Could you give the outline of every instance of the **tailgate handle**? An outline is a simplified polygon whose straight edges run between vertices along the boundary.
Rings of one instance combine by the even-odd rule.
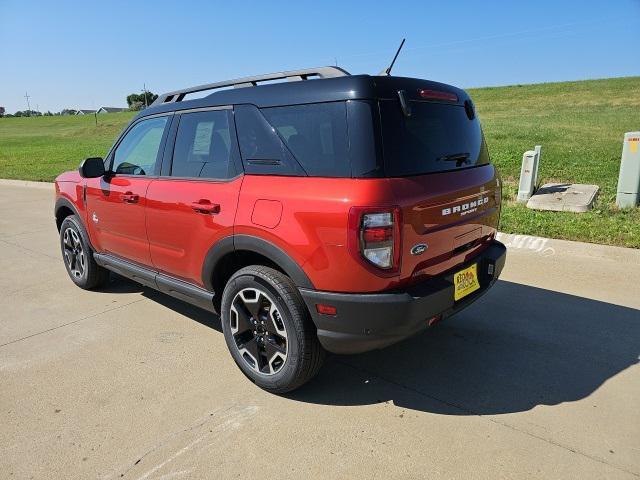
[[[472,246],[470,244],[482,237],[482,227],[470,231],[458,236],[454,240],[454,249],[459,249],[462,247]]]

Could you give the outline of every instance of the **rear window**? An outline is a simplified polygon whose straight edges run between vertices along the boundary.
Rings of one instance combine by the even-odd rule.
[[[344,102],[335,102],[267,108],[263,108],[261,111],[270,124],[274,127],[288,148],[309,176],[348,177],[352,174],[349,159],[346,108]]]
[[[480,125],[477,118],[469,118],[464,107],[450,104],[414,101],[410,102],[412,116],[406,117],[403,113],[398,100],[380,100],[380,107],[385,175],[391,177],[416,175],[460,169],[489,163],[489,158]]]

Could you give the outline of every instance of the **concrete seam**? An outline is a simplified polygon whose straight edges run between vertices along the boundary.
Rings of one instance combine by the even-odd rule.
[[[36,333],[17,339],[11,341],[3,344],[0,344],[0,348],[37,336],[46,333],[86,320],[90,319],[121,308],[137,303],[147,300],[146,298],[141,298],[106,310],[82,317],[76,320]]]

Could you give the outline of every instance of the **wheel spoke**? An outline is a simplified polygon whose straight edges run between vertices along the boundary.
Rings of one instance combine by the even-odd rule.
[[[77,256],[77,263],[79,267],[79,272],[81,276],[84,272],[85,266],[85,260],[84,256],[82,252],[79,252]]]
[[[65,249],[73,249],[73,245],[72,241],[70,237],[70,229],[68,229],[64,231],[63,242]]]
[[[75,231],[71,230],[71,236],[75,247],[80,247],[81,249],[81,243],[79,237]]]
[[[264,297],[261,293],[256,291],[256,298],[251,298],[245,295],[243,299],[243,303],[246,309],[250,316],[257,319],[262,307],[263,301],[264,301]]]
[[[264,364],[262,358],[259,346],[255,337],[250,339],[250,340],[243,344],[244,349],[252,356],[256,363],[255,368],[260,371]]]
[[[64,255],[65,261],[68,267],[71,268],[72,260],[72,254],[69,250],[65,249],[64,251]]]
[[[234,308],[236,315],[236,329],[235,336],[243,333],[254,328],[250,320],[251,316],[244,303],[240,298],[234,304]]]
[[[286,348],[278,343],[277,340],[271,337],[267,337],[267,338],[264,344],[265,353],[269,362],[275,354],[279,354],[284,355],[286,354]]]
[[[265,322],[264,326],[266,330],[270,333],[281,337],[286,339],[286,330],[279,312],[276,308],[275,305],[271,305],[269,311],[265,313],[264,317]]]
[[[269,368],[269,372],[273,373],[279,369],[286,359],[286,347],[279,344],[275,338],[270,338],[268,336],[264,344],[265,353],[267,364]]]

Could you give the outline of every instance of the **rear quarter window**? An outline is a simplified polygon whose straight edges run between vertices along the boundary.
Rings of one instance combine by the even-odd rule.
[[[266,108],[261,110],[267,120],[276,130],[283,141],[299,163],[309,176],[342,177],[351,177],[351,168],[349,156],[349,146],[345,102],[334,102]]]

